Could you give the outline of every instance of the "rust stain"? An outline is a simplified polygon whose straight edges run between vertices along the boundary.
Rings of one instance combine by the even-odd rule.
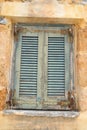
[[[68,93],[68,100],[61,100],[61,101],[56,104],[59,105],[60,105],[62,109],[63,108],[71,110],[76,110],[76,101],[74,91],[68,91],[67,95]]]
[[[74,94],[73,90],[71,93],[69,90],[68,95],[68,100],[69,102],[68,106],[71,110],[75,110],[76,108],[76,103]]]
[[[15,94],[16,90],[14,89],[15,90],[11,89],[10,90],[8,96],[8,100],[6,102],[6,109],[13,108],[11,107],[16,106]]]

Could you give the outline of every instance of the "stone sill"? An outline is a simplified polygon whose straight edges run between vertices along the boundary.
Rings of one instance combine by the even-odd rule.
[[[19,115],[24,116],[37,117],[61,117],[70,118],[74,118],[79,116],[79,112],[75,111],[44,111],[36,110],[38,111],[34,110],[5,110],[0,113],[3,115]]]

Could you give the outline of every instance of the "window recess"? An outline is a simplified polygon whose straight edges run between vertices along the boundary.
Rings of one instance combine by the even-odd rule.
[[[72,63],[73,57],[73,49],[72,36],[73,36],[71,31],[70,26],[29,26],[21,25],[17,27],[18,33],[16,33],[17,39],[18,39],[16,48],[15,69],[15,82],[14,84],[15,94],[12,99],[13,101],[13,108],[22,109],[41,109],[68,110],[75,109],[76,106],[74,94],[72,94],[74,81],[73,74],[73,68],[71,69],[73,62]]]

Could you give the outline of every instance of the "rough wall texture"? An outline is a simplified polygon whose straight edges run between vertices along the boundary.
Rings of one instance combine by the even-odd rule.
[[[60,117],[56,118],[48,117],[34,117],[22,116],[10,115],[6,115],[0,114],[0,130],[87,130],[87,112],[82,112],[78,118],[70,119],[72,118],[64,118]]]
[[[84,29],[79,29],[78,32],[78,42],[77,46],[78,56],[77,60],[78,64],[77,62],[78,77],[78,86],[80,91],[79,92],[79,101],[81,110],[87,110],[87,99],[86,101],[87,97],[87,27]]]
[[[31,2],[35,0],[0,0],[0,2],[8,1],[12,2],[16,1],[19,2],[23,2],[27,1]],[[61,2],[66,2],[70,3],[74,0],[61,0]],[[82,0],[75,0],[77,2]],[[59,1],[60,3],[60,0],[56,0]]]
[[[19,129],[24,130],[78,130],[76,125],[76,120],[68,119],[59,118],[55,118],[39,117],[34,117],[18,116],[14,116],[10,115],[12,116],[1,116],[0,121],[0,126],[1,130],[21,130]],[[5,123],[4,128],[2,125],[3,122],[2,121],[3,119]],[[71,126],[72,124],[72,128]],[[84,130],[86,130],[85,128]]]
[[[63,3],[61,2],[65,3],[63,2],[68,3],[76,3],[84,1],[82,0],[58,0],[56,1]],[[0,2],[8,1],[13,2],[17,1],[18,2],[24,2],[28,1],[31,2],[35,0],[0,0]],[[42,1],[43,1],[44,0],[42,0]]]
[[[72,118],[66,119],[68,118],[54,118],[38,117],[34,117],[7,115],[9,116],[0,114],[0,130],[87,130],[87,27],[84,27],[84,29],[78,27],[77,34],[77,80],[77,89],[80,114],[78,118],[70,119]],[[11,64],[11,54],[13,50],[12,51],[11,31],[11,26],[9,21],[7,24],[8,25],[0,25],[0,110],[2,110],[5,108],[6,104],[6,99],[7,93],[9,89],[10,78]],[[77,23],[75,20],[80,18],[81,20],[81,17],[85,19],[85,21],[87,21],[87,17],[85,17],[86,14],[83,15],[83,9],[84,7],[86,12],[87,10],[87,6],[81,7],[81,9],[79,12],[80,7],[74,6],[74,9],[72,5],[73,4],[67,5],[68,9],[66,8],[64,8],[63,13],[63,14],[59,12],[57,13],[55,12],[60,10],[56,7],[59,10],[55,10],[55,3],[56,0],[54,0],[54,6],[52,3],[52,7],[54,7],[54,8],[47,8],[47,12],[46,13],[45,7],[47,7],[48,6],[44,6],[45,13],[40,14],[40,16],[48,16],[48,14],[50,18],[52,17],[52,20],[48,19],[47,23],[53,23],[54,20],[53,17],[55,18],[57,16],[61,16],[61,19],[54,19],[57,24],[58,20],[62,21],[61,20],[67,24],[68,23],[70,23],[70,19],[73,21],[72,19],[74,18],[74,22],[75,26]],[[32,16],[39,16],[38,12],[39,12],[38,8],[35,8],[34,13],[32,10],[37,4],[33,6],[31,9],[28,7],[27,3],[21,7],[23,7],[24,8],[19,8],[23,4],[19,4],[15,3],[14,6],[14,10],[11,2],[10,4],[11,11],[8,8],[9,7],[9,2],[7,7],[7,8],[6,8],[2,10],[2,15],[5,16],[9,15],[11,17],[13,14],[14,16],[13,20],[15,19],[21,22],[21,18],[24,19],[25,14],[27,18],[28,21],[29,19],[32,23],[32,18],[31,21],[28,17],[30,13],[28,12],[31,11],[31,17]],[[72,0],[65,0],[67,1],[64,0],[64,2],[72,3]],[[70,18],[65,21],[64,18],[67,18],[65,17]],[[41,6],[42,7],[40,2],[40,7],[38,4],[39,10]],[[45,1],[43,0],[39,0],[43,3]],[[6,3],[3,7],[3,8],[6,7]],[[73,0],[75,2],[79,2],[79,0],[75,1]],[[15,16],[19,15],[19,18]],[[69,12],[69,7],[70,9],[71,12]],[[66,13],[64,13],[65,9],[66,11]],[[38,17],[36,21],[38,22]],[[26,19],[23,21],[26,22]],[[17,12],[17,10],[19,11],[21,12]],[[35,0],[36,2],[37,3],[37,0]],[[13,8],[13,12],[10,12],[12,11]],[[26,6],[26,4],[27,5],[27,9]],[[51,12],[49,11],[52,10]],[[1,0],[3,1],[5,0]],[[75,8],[75,12],[74,10]],[[71,18],[70,16],[71,14]]]
[[[6,25],[0,25],[0,110],[1,110],[5,107],[6,99],[6,94],[8,89],[10,76],[11,62],[11,44],[12,46],[11,42],[10,38],[11,40],[11,33],[10,24]]]
[[[5,88],[2,90],[0,90],[0,110],[3,110],[5,108],[6,104],[6,98],[7,90]]]
[[[85,9],[83,5],[79,4],[59,4],[57,0],[48,0],[46,1],[42,0],[38,1],[40,0],[35,0],[31,2],[3,2],[3,4],[1,6],[1,15],[5,16],[16,17],[25,17],[23,18],[27,17],[42,18],[55,18],[60,19],[58,18],[65,19],[63,18],[67,19],[65,18],[69,19],[71,18],[74,19],[78,19],[76,20],[84,18],[84,13],[86,18],[87,13],[86,15],[85,13]],[[71,15],[72,13],[73,11],[73,15]]]

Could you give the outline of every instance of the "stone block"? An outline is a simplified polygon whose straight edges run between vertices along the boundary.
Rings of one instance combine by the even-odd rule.
[[[6,89],[2,89],[1,91],[0,89],[0,110],[3,110],[5,108],[6,104],[6,96],[7,90]]]
[[[0,89],[4,87],[6,88],[9,84],[10,69],[11,67],[11,45],[12,47],[11,40],[11,32],[9,28],[9,26],[4,25],[0,25]]]
[[[81,111],[87,111],[87,87],[83,88],[80,88],[79,95],[79,106]]]
[[[82,52],[87,51],[87,29],[83,29],[85,30],[79,30],[78,35],[78,41],[76,42],[78,42],[77,46],[78,50],[78,52],[82,51],[84,51]]]
[[[78,53],[77,62],[78,70],[83,71],[87,71],[87,53]]]
[[[87,53],[82,53],[78,55],[77,64],[77,77],[79,85],[79,86],[83,87],[87,87]]]
[[[9,24],[7,25],[0,25],[0,110],[4,109],[6,104],[6,100],[7,88],[9,87],[10,79],[10,73],[11,69],[10,71],[11,65],[11,49],[12,45],[11,38],[11,29],[9,25]]]
[[[78,83],[79,81],[79,86],[83,87],[87,87],[87,70],[86,72],[84,71],[85,72],[79,71],[78,81],[79,79]]]

